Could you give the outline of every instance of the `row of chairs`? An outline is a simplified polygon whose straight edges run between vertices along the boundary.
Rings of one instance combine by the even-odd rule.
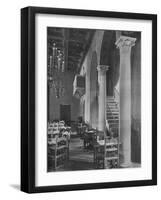
[[[63,121],[53,122],[48,123],[48,129],[61,129],[65,127],[65,122],[62,120]]]
[[[68,138],[69,141],[71,133],[71,128],[67,126],[66,126],[64,121],[59,121],[57,122],[48,123],[48,138],[55,138],[53,137],[57,136],[61,137],[64,136]]]

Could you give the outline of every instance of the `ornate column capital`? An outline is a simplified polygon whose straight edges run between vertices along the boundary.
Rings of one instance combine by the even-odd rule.
[[[135,45],[136,39],[136,38],[125,36],[120,36],[116,42],[115,41],[115,46],[116,44],[117,48],[127,47],[131,47]]]
[[[109,71],[109,66],[105,65],[98,65],[97,68],[98,72],[100,72],[105,73],[108,69]]]

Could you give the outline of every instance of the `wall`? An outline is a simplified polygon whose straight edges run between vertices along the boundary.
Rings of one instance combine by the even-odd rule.
[[[0,153],[1,160],[0,171],[0,177],[1,199],[32,200],[45,200],[43,199],[52,200],[76,200],[74,199],[80,200],[89,198],[93,200],[104,199],[106,198],[114,200],[132,200],[141,199],[152,200],[150,199],[160,200],[161,192],[161,173],[158,173],[158,186],[139,187],[135,187],[111,189],[92,190],[82,191],[63,192],[35,194],[26,194],[19,191],[20,177],[20,8],[30,5],[35,6],[58,7],[67,8],[88,9],[99,10],[144,13],[158,13],[158,21],[161,21],[161,11],[160,0],[155,0],[151,1],[143,0],[144,1],[137,0],[130,2],[127,0],[118,1],[118,0],[109,1],[105,0],[94,1],[80,0],[82,1],[68,0],[53,0],[55,1],[47,0],[6,0],[1,2],[0,23],[1,24],[0,41],[1,46],[0,51],[1,57],[0,62],[1,66],[0,71],[0,92],[1,90],[0,107],[1,112],[0,116],[1,128]],[[158,133],[161,132],[161,91],[159,86],[158,89]],[[158,85],[161,86],[161,57],[158,57]],[[158,154],[161,154],[161,136],[158,134]],[[158,36],[158,52],[161,52],[161,38]],[[161,27],[158,22],[158,35],[161,36]],[[161,159],[158,159],[158,169],[161,169]],[[6,131],[9,126],[10,132]],[[7,74],[7,81],[6,82],[6,76]]]
[[[55,91],[52,89],[49,90],[49,121],[52,120],[56,119],[60,119],[60,104],[69,105],[71,105],[71,120],[74,121],[78,118],[79,114],[79,100],[74,97],[73,94],[73,84],[75,73],[70,71],[66,71],[63,78],[63,84],[65,88],[65,93],[63,97],[61,98],[56,99]]]

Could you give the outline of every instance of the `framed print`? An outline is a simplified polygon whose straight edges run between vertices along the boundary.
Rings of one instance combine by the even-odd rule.
[[[157,185],[157,16],[153,14],[144,14],[98,11],[52,8],[28,7],[21,9],[21,190],[29,193],[107,188],[153,185]]]

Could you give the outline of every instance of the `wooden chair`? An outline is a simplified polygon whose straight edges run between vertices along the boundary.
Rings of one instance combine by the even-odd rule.
[[[95,142],[96,144],[97,137],[97,133],[96,129],[90,129],[86,131],[85,131],[83,136],[84,144],[84,148],[86,149],[93,150],[94,146]]]
[[[103,169],[110,168],[115,168],[119,167],[119,143],[118,138],[107,138],[107,136],[104,140],[104,144],[101,144],[100,146],[99,142],[94,148],[94,163],[96,168],[105,168]]]
[[[52,170],[58,170],[60,168],[64,167],[66,165],[67,161],[69,158],[69,147],[67,138],[63,137],[56,137],[55,142],[55,144],[48,144],[48,168],[52,168]]]

